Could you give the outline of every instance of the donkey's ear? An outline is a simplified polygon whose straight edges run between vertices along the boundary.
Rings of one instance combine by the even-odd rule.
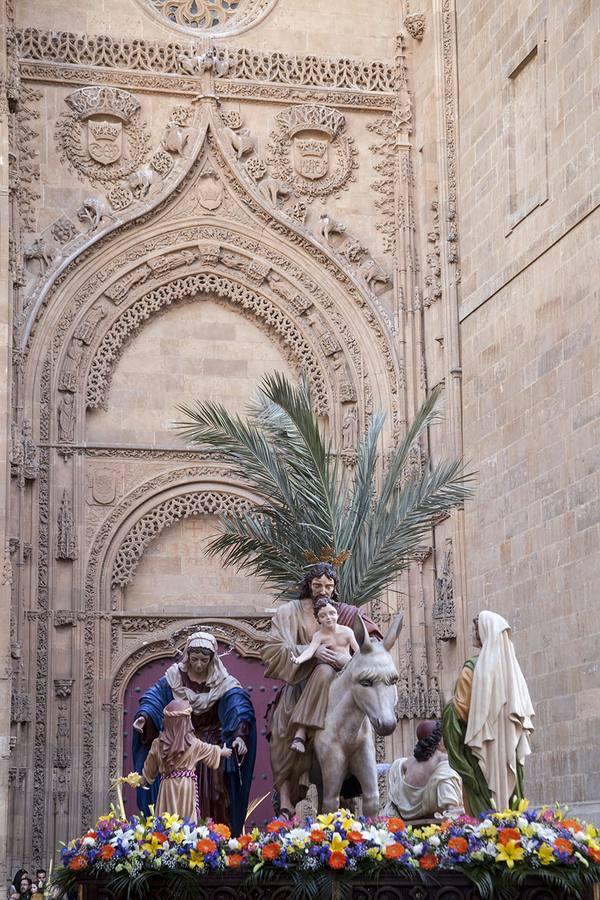
[[[393,618],[383,640],[384,648],[388,651],[390,650],[396,641],[399,635],[403,625],[403,615],[400,613]]]
[[[356,613],[352,627],[358,644],[362,651],[368,651],[372,646],[371,640],[366,627],[359,613]]]

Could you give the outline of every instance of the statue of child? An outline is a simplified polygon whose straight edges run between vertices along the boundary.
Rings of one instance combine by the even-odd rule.
[[[314,613],[319,626],[307,648],[298,656],[290,655],[293,664],[299,665],[313,658],[320,646],[340,654],[347,655],[347,661],[351,659],[350,651],[357,653],[359,649],[353,630],[346,626],[338,625],[338,612],[335,605],[329,597],[317,597],[314,604]],[[311,684],[311,674],[301,697],[294,710],[292,720],[296,728],[290,748],[302,754],[305,750],[307,736],[307,728],[313,726],[312,718],[320,705],[327,702],[327,698],[312,697]]]
[[[232,754],[232,749],[201,741],[195,735],[191,720],[192,708],[186,700],[173,700],[164,708],[164,728],[152,744],[144,765],[141,784],[149,786],[160,774],[160,784],[155,809],[156,816],[169,813],[197,822],[201,815],[196,765],[200,762],[212,769],[218,769],[222,758],[229,758]]]

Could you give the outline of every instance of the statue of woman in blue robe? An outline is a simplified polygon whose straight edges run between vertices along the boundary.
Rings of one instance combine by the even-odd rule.
[[[248,693],[227,670],[219,658],[215,637],[205,632],[195,632],[187,641],[180,661],[170,666],[163,677],[143,695],[133,725],[133,758],[136,771],[141,773],[152,742],[163,727],[164,708],[174,699],[187,700],[192,708],[192,721],[197,737],[208,743],[223,744],[235,750],[230,759],[223,760],[221,767],[214,771],[199,763],[197,770],[201,817],[228,824],[234,836],[241,834],[246,815],[256,753],[256,726],[254,709]],[[149,814],[149,806],[155,802],[159,783],[157,778],[150,791],[137,789],[138,807],[142,813]]]

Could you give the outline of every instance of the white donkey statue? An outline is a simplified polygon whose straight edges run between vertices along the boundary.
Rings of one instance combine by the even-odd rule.
[[[390,650],[396,641],[402,628],[402,616],[398,615],[392,621],[382,642],[370,638],[361,618],[357,614],[354,625],[354,630],[360,650],[331,682],[324,728],[316,731],[312,743],[298,761],[305,767],[310,765],[310,780],[317,786],[320,812],[336,811],[340,805],[340,794],[344,781],[353,776],[360,783],[364,816],[376,816],[379,812],[379,795],[374,734],[390,735],[397,725],[396,711],[398,674]],[[293,728],[284,740],[288,747],[293,733]],[[271,752],[278,752],[278,748],[271,742]]]

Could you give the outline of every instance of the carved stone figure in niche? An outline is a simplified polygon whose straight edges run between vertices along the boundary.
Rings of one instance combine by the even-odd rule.
[[[77,559],[77,539],[74,525],[71,496],[70,492],[64,488],[58,514],[57,531],[57,550],[56,559],[73,560]]]
[[[220,260],[224,266],[233,270],[244,271],[247,265],[247,259],[235,253],[227,251],[221,251],[220,256]]]
[[[22,445],[23,451],[22,455],[23,473],[24,480],[34,480],[37,478],[39,465],[38,458],[38,450],[32,435],[32,427],[29,419],[24,419],[22,429]]]
[[[77,211],[77,215],[80,221],[89,223],[87,230],[88,235],[95,233],[104,218],[114,219],[113,215],[108,210],[104,202],[97,198],[91,197],[85,199],[82,205]]]
[[[252,152],[256,149],[256,142],[249,129],[242,126],[242,121],[239,113],[234,111],[223,114],[222,118],[225,125],[224,131],[228,138],[239,160],[244,156]]]
[[[417,740],[412,757],[397,759],[392,763],[387,776],[387,788],[388,802],[383,811],[383,816],[396,817],[412,820],[452,814],[463,813],[462,786],[459,775],[450,767],[447,754],[443,750],[441,721],[424,721],[417,726],[416,733]]]
[[[331,236],[335,234],[342,235],[346,232],[346,227],[332,218],[329,213],[326,211],[320,214],[318,228],[318,233],[326,244],[331,245]]]
[[[63,114],[58,121],[56,134],[59,150],[63,159],[74,171],[92,181],[101,183],[116,182],[125,177],[140,166],[149,150],[149,134],[139,120],[140,104],[132,94],[119,88],[103,86],[82,87],[65,98],[65,102],[73,110],[73,114]]]
[[[200,764],[197,769],[201,815],[229,824],[234,835],[240,834],[245,820],[256,752],[256,727],[254,710],[249,696],[234,677],[230,675],[218,656],[217,642],[213,636],[205,632],[193,633],[186,643],[181,661],[172,665],[161,679],[143,695],[133,725],[133,757],[136,770],[141,774],[152,742],[163,726],[165,708],[173,699],[187,700],[192,709],[192,721],[196,738],[218,746],[224,743],[235,751],[233,756],[225,762],[224,769],[210,770]],[[159,784],[155,781],[150,792],[138,790],[138,803],[141,811],[148,812],[149,803],[155,803]]]
[[[167,274],[171,271],[184,265],[190,265],[198,258],[198,254],[195,250],[185,249],[177,253],[167,254],[146,261],[146,264],[150,269],[154,277],[162,276]]]
[[[80,339],[73,338],[70,342],[67,350],[65,359],[59,380],[59,390],[65,391],[76,392],[78,386],[79,368],[84,350],[84,344]]]
[[[473,621],[473,645],[481,650],[479,654],[466,661],[455,687],[453,699],[445,707],[443,715],[443,735],[451,766],[461,775],[467,812],[475,816],[494,807],[500,811],[512,807],[512,803],[523,799],[523,764],[530,753],[529,738],[534,729],[532,719],[534,711],[527,686],[514,652],[509,624],[498,614],[483,610]]]
[[[96,330],[100,321],[107,316],[107,311],[100,305],[95,305],[80,325],[76,329],[74,333],[74,338],[82,342],[86,345],[91,344]]]
[[[355,158],[356,154],[352,139],[345,134],[346,124],[344,115],[338,110],[317,104],[299,104],[284,111],[276,117],[276,125],[268,149],[269,159],[275,175],[285,183],[289,183],[296,194],[312,197],[324,197],[336,192],[347,185],[353,178],[353,171],[357,165]]]
[[[74,441],[75,413],[75,402],[74,395],[69,392],[61,395],[58,406],[58,431],[59,441],[70,443]]]
[[[130,290],[137,284],[143,283],[147,280],[151,273],[149,266],[145,264],[132,270],[111,285],[107,286],[104,290],[104,294],[117,305],[125,298]]]
[[[43,238],[36,238],[30,247],[25,249],[24,256],[27,263],[36,262],[37,266],[35,274],[39,275],[43,275],[49,267],[53,264],[56,252],[53,248],[48,245]]]
[[[297,312],[302,313],[309,309],[312,303],[300,295],[296,289],[276,272],[270,271],[268,278],[269,285],[273,291],[291,303]]]
[[[351,404],[344,416],[342,426],[342,450],[355,450],[358,443],[358,413],[356,405]]]

